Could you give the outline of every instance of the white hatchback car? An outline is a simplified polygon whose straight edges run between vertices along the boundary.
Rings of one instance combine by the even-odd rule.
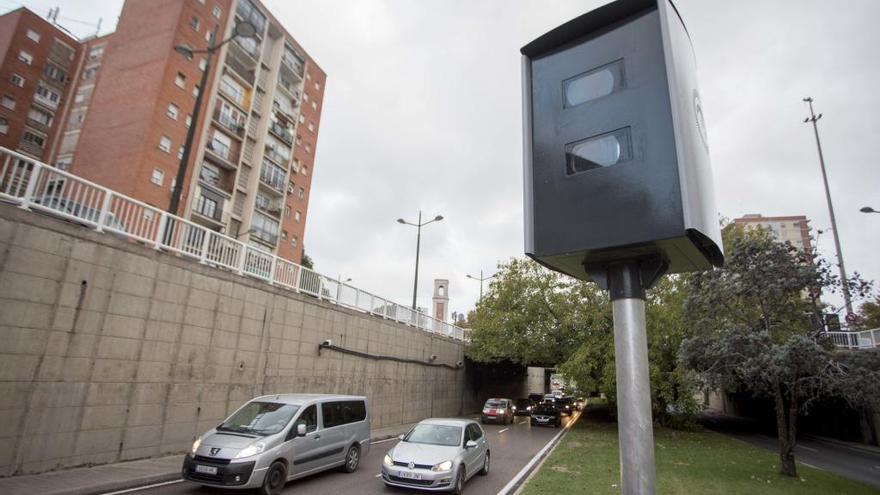
[[[490,466],[490,450],[483,430],[477,421],[460,419],[426,419],[414,426],[384,458],[382,469],[382,479],[387,486],[410,488],[431,491],[450,491],[458,495],[463,493],[465,482],[477,473],[484,475],[488,474]]]

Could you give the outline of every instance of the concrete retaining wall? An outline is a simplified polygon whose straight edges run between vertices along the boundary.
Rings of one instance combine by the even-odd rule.
[[[318,344],[329,338],[336,345],[363,352],[424,361],[437,354],[436,363],[453,364],[463,359],[462,344],[393,322],[355,312],[162,252],[120,238],[0,203],[0,475],[38,472],[64,467],[154,456],[188,450],[195,435],[213,426],[242,403],[256,395],[280,392],[362,393],[370,398],[373,428],[417,421],[425,417],[453,415],[474,407],[466,402],[464,371],[368,359],[325,350],[318,356]]]

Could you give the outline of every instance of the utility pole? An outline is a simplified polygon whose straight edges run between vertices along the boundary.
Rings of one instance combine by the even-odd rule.
[[[847,284],[847,277],[839,237],[826,171],[823,154],[817,127],[817,121],[823,117],[821,113],[817,115],[815,114],[812,103],[814,101],[812,97],[807,97],[802,100],[808,103],[810,111],[810,117],[804,119],[804,123],[811,122],[812,124],[816,141],[829,213],[831,222],[831,228],[835,245],[840,275],[843,289],[843,293],[847,317],[851,314],[853,314],[853,310],[849,288]]]

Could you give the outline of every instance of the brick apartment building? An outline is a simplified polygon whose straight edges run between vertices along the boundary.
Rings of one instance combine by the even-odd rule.
[[[760,227],[771,231],[782,243],[787,241],[797,248],[807,253],[811,253],[813,249],[811,244],[809,221],[806,216],[788,216],[766,217],[759,214],[747,214],[742,217],[734,219],[734,223],[745,228],[753,228]]]
[[[189,125],[196,125],[178,215],[299,263],[301,256],[326,74],[258,0],[126,0],[114,33],[80,42],[68,39],[79,62],[73,70],[76,84],[70,84],[62,101],[73,100],[62,119],[55,119],[51,141],[37,157],[88,179],[162,209],[168,208]],[[218,41],[230,37],[237,23],[246,21],[258,28],[255,38],[236,38],[214,52],[197,123],[191,119],[206,54],[188,56],[173,49],[182,44],[197,50],[206,48],[215,29]],[[0,17],[0,23],[19,10],[52,28],[58,30],[24,8]],[[7,64],[4,60],[2,91],[7,92]],[[14,38],[19,43],[26,41],[26,31]],[[24,118],[17,107],[15,123]]]
[[[0,56],[2,60],[0,67],[0,145],[43,161],[49,161],[66,114],[69,110],[76,72],[81,61],[82,43],[26,8],[19,8],[0,17]]]

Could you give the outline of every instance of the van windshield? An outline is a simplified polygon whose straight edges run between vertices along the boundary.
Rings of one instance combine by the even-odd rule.
[[[281,432],[298,410],[299,406],[287,404],[263,402],[251,402],[239,410],[219,426],[216,430],[260,435],[265,436],[271,435]]]

